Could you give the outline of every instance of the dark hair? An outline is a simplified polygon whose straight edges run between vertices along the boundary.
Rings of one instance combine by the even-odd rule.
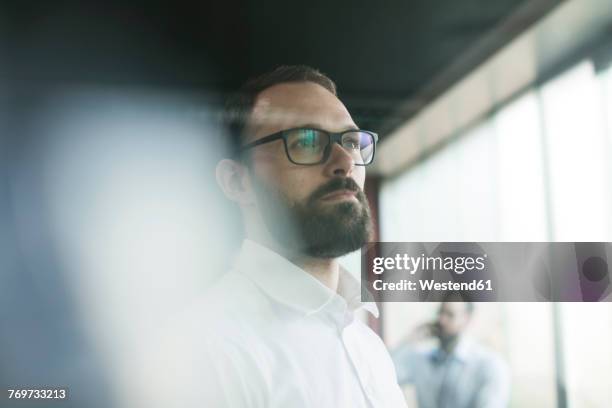
[[[474,302],[471,301],[471,297],[468,293],[457,291],[447,291],[444,295],[442,302],[460,302],[464,303],[466,312],[471,315],[474,312],[475,306]]]
[[[328,77],[316,69],[303,65],[292,65],[290,66],[280,66],[273,70],[256,77],[248,80],[239,90],[239,91],[228,98],[225,108],[223,120],[230,137],[229,144],[230,152],[232,156],[237,156],[242,143],[243,133],[255,103],[257,96],[264,90],[275,85],[283,83],[302,82],[311,82],[320,85],[335,95],[337,95],[335,83]]]

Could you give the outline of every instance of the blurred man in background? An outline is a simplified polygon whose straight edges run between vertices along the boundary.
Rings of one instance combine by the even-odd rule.
[[[437,320],[417,327],[403,344],[392,353],[398,377],[398,381],[401,386],[411,384],[415,387],[419,408],[502,408],[508,405],[510,386],[509,372],[505,362],[495,354],[466,337],[464,333],[470,322],[474,311],[474,303],[461,301],[460,295],[450,293],[440,305]],[[438,345],[432,349],[416,349],[416,343],[430,339],[437,339]]]

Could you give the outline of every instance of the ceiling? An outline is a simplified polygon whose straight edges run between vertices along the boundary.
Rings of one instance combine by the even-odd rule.
[[[514,0],[410,1],[390,0],[382,2],[354,0],[294,2],[285,0],[256,1],[252,0],[138,2],[102,2],[90,5],[81,1],[54,2],[33,6],[24,1],[13,7],[5,5],[0,22],[4,30],[6,60],[13,62],[10,71],[4,73],[15,83],[39,87],[62,84],[81,84],[146,86],[192,92],[220,97],[235,89],[248,77],[282,64],[307,64],[318,68],[336,80],[340,95],[361,127],[386,133],[419,110],[422,106],[560,2],[551,0]]]

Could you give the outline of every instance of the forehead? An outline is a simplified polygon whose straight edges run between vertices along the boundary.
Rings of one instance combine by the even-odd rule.
[[[330,131],[340,131],[356,127],[347,109],[337,97],[320,85],[310,82],[278,84],[264,90],[257,97],[247,125],[246,141],[251,141],[270,134],[286,129],[304,126],[311,126]]]

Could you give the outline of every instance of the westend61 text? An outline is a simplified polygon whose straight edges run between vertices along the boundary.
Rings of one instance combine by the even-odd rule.
[[[493,291],[491,280],[473,280],[469,282],[455,282],[451,281],[441,282],[437,282],[433,280],[426,280],[422,279],[417,282],[406,280],[405,279],[397,282],[385,282],[382,280],[377,280],[373,281],[373,288],[378,291],[412,291],[416,290],[429,291],[433,290],[436,291]]]

